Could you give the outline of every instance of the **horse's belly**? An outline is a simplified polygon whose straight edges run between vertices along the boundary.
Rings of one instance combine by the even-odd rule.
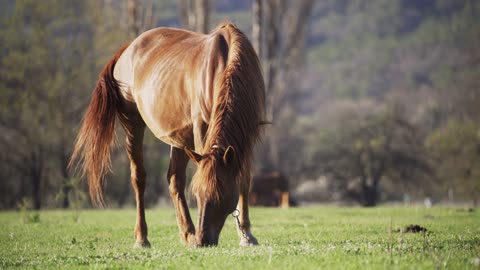
[[[183,148],[186,146],[190,148],[193,148],[191,140],[186,136],[185,135],[189,133],[191,133],[191,128],[187,127],[187,128],[181,130],[177,130],[170,133],[155,134],[156,137],[165,143],[178,148]]]
[[[157,138],[170,145],[180,148],[187,146],[191,147],[193,142],[193,128],[190,112],[189,102],[180,98],[175,95],[176,93],[156,91],[156,92],[149,89],[145,89],[135,93],[137,106],[140,113],[146,124],[152,132]]]

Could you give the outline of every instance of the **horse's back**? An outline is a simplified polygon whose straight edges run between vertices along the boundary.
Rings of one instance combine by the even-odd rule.
[[[121,86],[127,87],[130,94],[143,88],[144,81],[149,73],[153,76],[154,68],[169,61],[167,59],[175,59],[175,63],[169,66],[170,70],[178,63],[178,55],[182,53],[186,53],[185,51],[181,52],[179,44],[184,42],[189,39],[191,43],[196,38],[198,43],[199,34],[179,29],[160,27],[145,32],[134,39],[118,60],[115,69],[114,74],[116,79],[121,82]]]
[[[285,175],[277,171],[272,172],[258,175],[253,177],[252,184],[252,191],[258,193],[271,193],[277,190],[283,192],[288,190],[288,180]]]
[[[225,37],[225,31],[215,31],[208,35],[172,28],[156,28],[143,33],[130,44],[118,61],[115,70],[115,78],[121,82],[122,92],[125,98],[135,104],[147,125],[156,137],[169,144],[178,147],[188,146],[193,147],[192,128],[194,121],[205,121],[208,125],[215,95],[215,88],[223,74],[227,62],[229,45]]]

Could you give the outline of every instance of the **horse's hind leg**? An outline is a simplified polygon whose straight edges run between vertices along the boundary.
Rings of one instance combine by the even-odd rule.
[[[188,157],[183,149],[179,149],[172,146],[171,150],[170,163],[167,176],[169,185],[169,190],[176,212],[177,221],[182,240],[186,245],[195,245],[195,228],[192,221],[185,196],[186,178],[186,167],[188,163]]]
[[[136,197],[136,206],[137,212],[136,223],[134,231],[135,244],[134,247],[150,247],[150,244],[147,238],[147,226],[145,216],[144,194],[146,182],[145,180],[146,174],[143,162],[143,141],[145,126],[145,124],[137,111],[136,113],[129,114],[127,119],[122,121],[122,124],[126,132],[126,148],[130,162],[131,176],[131,181]]]
[[[240,194],[238,203],[237,208],[239,211],[239,217],[238,215],[239,224],[237,224],[237,232],[240,238],[240,246],[245,246],[258,245],[258,241],[253,235],[250,229],[251,224],[250,223],[249,215],[248,202],[249,185],[244,188],[240,190]]]

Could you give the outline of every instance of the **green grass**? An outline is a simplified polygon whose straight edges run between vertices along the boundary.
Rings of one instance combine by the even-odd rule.
[[[471,212],[461,208],[434,208],[430,209],[394,207],[364,208],[315,207],[280,209],[252,208],[251,213],[254,233],[260,242],[260,247],[239,248],[233,218],[229,217],[220,237],[219,246],[210,248],[190,248],[183,246],[180,242],[173,209],[155,209],[147,211],[147,221],[149,225],[149,239],[153,248],[143,250],[133,249],[133,228],[135,221],[135,210],[41,211],[36,218],[34,212],[0,212],[0,269],[19,268],[116,269],[120,268],[155,269],[448,269],[480,269],[480,209]],[[418,224],[428,229],[430,233],[402,233],[396,231],[410,224]]]

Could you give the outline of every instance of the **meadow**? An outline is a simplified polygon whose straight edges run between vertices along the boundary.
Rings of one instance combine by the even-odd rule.
[[[149,239],[152,245],[151,249],[133,249],[133,228],[135,221],[134,209],[116,210],[25,211],[0,212],[0,269],[22,268],[33,269],[244,269],[480,269],[480,210],[463,208],[384,207],[370,208],[319,206],[287,209],[259,208],[250,209],[254,232],[260,243],[259,247],[239,247],[233,217],[228,217],[217,247],[199,248],[185,247],[180,243],[174,210],[169,208],[159,208],[147,210],[147,221],[149,225]],[[403,231],[409,224],[417,224],[427,229],[427,232],[412,233]]]

